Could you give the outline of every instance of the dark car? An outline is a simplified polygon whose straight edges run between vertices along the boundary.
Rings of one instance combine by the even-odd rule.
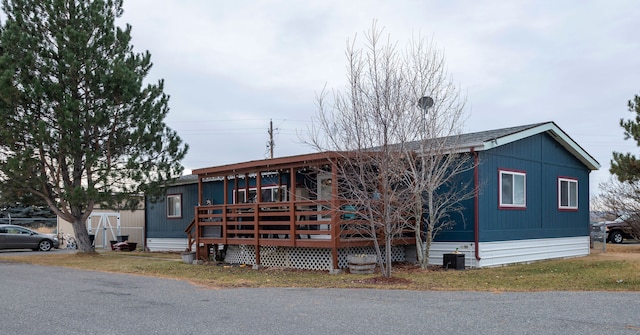
[[[634,230],[630,222],[628,222],[629,218],[624,216],[622,216],[613,221],[609,221],[605,222],[606,226],[607,240],[613,243],[622,243],[624,239],[634,239]]]
[[[5,224],[0,224],[0,249],[27,249],[46,251],[59,247],[59,240],[54,234],[44,234],[21,226]]]

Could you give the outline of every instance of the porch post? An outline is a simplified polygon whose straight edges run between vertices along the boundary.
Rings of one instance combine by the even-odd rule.
[[[248,202],[250,200],[249,197],[249,177],[248,173],[246,173],[244,174],[245,186],[245,197],[244,202]]]
[[[222,203],[223,205],[227,205],[228,203],[228,177],[226,174],[223,179],[223,196]]]
[[[338,248],[340,227],[339,226],[339,207],[338,190],[337,167],[335,161],[331,161],[332,186],[331,215],[331,221],[332,249],[332,261],[334,270],[339,269],[338,258]]]
[[[295,168],[291,167],[289,171],[290,175],[289,180],[289,186],[290,184],[289,190],[290,194],[289,198],[290,230],[290,237],[293,242],[293,246],[296,247],[297,241],[296,208],[295,202],[297,201],[296,196],[296,173]]]
[[[199,212],[199,208],[202,204],[202,181],[203,177],[198,174],[198,201],[197,205],[195,209],[194,218],[195,223],[194,227],[195,233],[194,231],[195,237],[195,253],[196,251],[195,260],[199,260],[201,255],[201,251],[199,246],[200,241]],[[187,249],[192,250],[190,245],[189,245]]]
[[[262,180],[261,179],[261,172],[259,169],[256,173],[256,202],[254,205],[254,224],[255,222],[254,231],[255,237],[254,241],[255,247],[255,257],[256,265],[260,266],[260,235],[259,233],[260,229],[259,214],[260,208],[259,204],[262,202],[261,189]],[[248,179],[247,182],[248,185]]]
[[[198,206],[200,206],[203,204],[202,197],[203,199],[202,192],[202,179],[204,179],[200,176],[198,176]]]
[[[226,173],[223,179],[223,188],[222,217],[221,235],[223,239],[225,246],[227,243],[227,206],[229,202],[228,195],[229,181],[228,176]],[[233,179],[237,182],[237,178]]]
[[[256,203],[258,203],[262,202],[261,190],[262,184],[261,171],[257,171],[256,176]]]

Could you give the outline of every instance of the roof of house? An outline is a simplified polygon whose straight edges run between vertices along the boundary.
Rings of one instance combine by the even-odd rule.
[[[561,145],[591,170],[599,170],[600,164],[578,144],[553,122],[546,122],[519,126],[459,135],[457,143],[460,147],[472,148],[477,151],[487,150],[520,140],[537,134],[546,133],[552,137]]]
[[[198,175],[196,174],[190,174],[188,175],[184,175],[177,178],[176,179],[171,185],[174,186],[191,184],[198,183]]]
[[[561,145],[591,170],[597,170],[601,165],[552,121],[512,127],[450,136],[428,140],[431,144],[435,143],[446,150],[459,152],[468,151],[482,151],[494,148],[542,133],[547,133]],[[276,169],[280,166],[290,166],[296,163],[310,163],[326,160],[330,157],[338,157],[337,153],[314,153],[308,154],[245,162],[194,170],[193,173],[201,176],[212,175],[219,175],[231,172],[238,173],[254,172],[271,168]],[[411,148],[418,149],[420,141],[406,144]]]
[[[267,159],[249,161],[199,169],[195,169],[191,172],[202,177],[219,176],[234,174],[250,174],[259,171],[275,170],[293,167],[297,166],[302,167],[320,163],[327,163],[330,158],[340,157],[340,154],[333,152],[316,152],[318,153],[305,154]]]
[[[461,143],[465,146],[475,146],[481,143],[498,139],[507,136],[517,134],[523,131],[531,129],[546,124],[544,123],[538,123],[536,124],[525,125],[506,128],[496,129],[472,133],[468,133],[459,135],[459,143]]]

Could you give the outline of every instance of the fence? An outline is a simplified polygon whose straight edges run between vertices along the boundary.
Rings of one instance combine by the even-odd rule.
[[[57,218],[20,218],[4,217],[0,219],[0,224],[11,224],[18,225],[38,231],[42,233],[57,233]]]
[[[606,252],[606,241],[607,237],[606,228],[606,224],[602,222],[598,223],[590,223],[590,246],[593,251],[597,251],[602,250],[602,252]]]

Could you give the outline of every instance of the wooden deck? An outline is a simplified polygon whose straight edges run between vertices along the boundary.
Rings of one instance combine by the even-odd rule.
[[[361,237],[363,233],[350,228],[361,222],[350,219],[346,220],[339,217],[330,210],[318,211],[317,207],[330,208],[329,202],[323,205],[309,201],[300,201],[295,203],[234,204],[202,206],[196,208],[196,221],[198,234],[197,243],[235,245],[244,244],[301,247],[323,247],[365,245],[369,245],[370,241]]]
[[[304,201],[294,202],[277,202],[242,204],[235,204],[200,206],[196,207],[196,215],[195,219],[185,232],[189,233],[190,239],[189,245],[194,244],[201,247],[196,249],[198,259],[209,259],[209,245],[242,245],[296,247],[321,248],[337,249],[349,247],[372,246],[373,242],[366,231],[359,230],[365,222],[356,219],[354,214],[344,210],[331,210],[331,202]],[[396,244],[410,244],[415,243],[413,238],[409,238],[410,232],[409,231],[406,239],[398,240]],[[259,264],[259,253],[256,258]]]
[[[186,230],[189,240],[189,248],[195,245],[197,259],[208,260],[213,246],[253,245],[255,252],[255,264],[260,264],[260,247],[311,248],[331,249],[333,267],[338,266],[338,249],[354,247],[370,247],[376,243],[371,238],[372,234],[366,232],[366,222],[358,219],[358,215],[345,209],[353,207],[339,197],[336,164],[344,154],[336,153],[317,153],[289,157],[247,162],[194,170],[199,179],[199,205],[206,202],[203,196],[205,190],[204,183],[214,181],[222,183],[215,196],[217,201],[209,205],[200,205],[195,208],[195,218]],[[412,232],[408,232],[400,238],[394,241],[394,245],[407,245],[416,243]],[[262,193],[269,189],[278,189],[277,193]],[[209,188],[206,192],[210,196],[213,191]],[[270,184],[265,186],[266,178]]]

